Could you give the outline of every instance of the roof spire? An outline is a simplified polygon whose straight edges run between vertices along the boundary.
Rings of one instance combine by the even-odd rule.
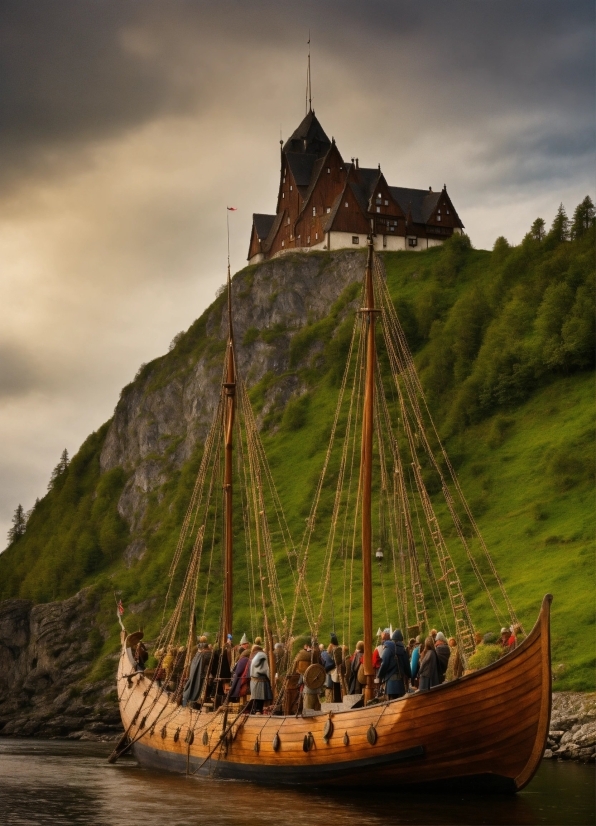
[[[312,109],[312,101],[311,78],[311,66],[310,43],[310,28],[309,31],[309,35],[307,43],[308,47],[307,74],[306,93],[306,97],[305,106],[306,110],[305,114],[307,115]]]

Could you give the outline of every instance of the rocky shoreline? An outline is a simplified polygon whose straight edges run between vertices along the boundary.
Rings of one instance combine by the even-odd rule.
[[[563,692],[553,693],[553,702],[549,735],[544,755],[545,759],[572,760],[586,762],[595,762],[596,750],[596,693]]]

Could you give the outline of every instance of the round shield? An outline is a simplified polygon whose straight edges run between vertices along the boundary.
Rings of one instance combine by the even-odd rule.
[[[326,673],[323,666],[317,663],[310,665],[304,674],[303,679],[305,684],[309,689],[316,690],[320,689],[325,684]]]
[[[125,644],[127,648],[135,649],[137,645],[142,639],[144,637],[144,633],[141,629],[139,631],[132,633],[127,636]]]

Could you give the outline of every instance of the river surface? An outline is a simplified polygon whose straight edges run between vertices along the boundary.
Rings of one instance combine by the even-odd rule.
[[[367,793],[306,791],[257,787],[246,782],[223,781],[159,774],[140,768],[132,758],[124,758],[112,766],[105,761],[112,747],[108,744],[0,738],[0,825],[5,826],[75,824],[93,826],[371,826],[446,824],[543,824],[595,826],[595,766],[545,761],[529,786],[516,796],[432,795],[432,788],[413,794],[374,790]]]

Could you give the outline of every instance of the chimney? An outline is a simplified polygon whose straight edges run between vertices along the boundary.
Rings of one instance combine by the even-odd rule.
[[[433,191],[432,190],[432,188],[430,185],[429,187],[429,192]]]
[[[357,157],[355,160],[356,169],[359,169],[359,160]]]

